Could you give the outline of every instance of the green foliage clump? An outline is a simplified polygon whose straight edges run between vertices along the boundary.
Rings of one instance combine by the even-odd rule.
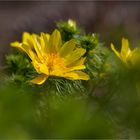
[[[6,69],[5,69],[8,74],[8,75],[12,75],[11,79],[16,82],[16,81],[19,82],[24,82],[26,81],[35,75],[36,72],[35,71],[33,67],[30,62],[30,61],[25,55],[20,52],[18,52],[14,51],[13,53],[6,56]]]
[[[87,35],[83,35],[82,37],[82,34],[80,38],[79,39],[80,46],[81,46],[86,49],[87,53],[91,50],[93,50],[99,43],[99,39],[97,35],[98,34],[90,34],[92,35],[89,34]]]
[[[76,22],[72,20],[68,20],[68,22],[64,22],[64,21],[57,22],[57,26],[60,32],[61,32],[62,38],[63,41],[67,41],[71,39],[72,38],[73,38],[77,35],[78,35],[79,32],[80,34],[80,29],[81,28],[77,27]]]

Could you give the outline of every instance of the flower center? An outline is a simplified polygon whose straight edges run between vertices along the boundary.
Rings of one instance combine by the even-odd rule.
[[[60,58],[58,54],[52,53],[53,54],[49,54],[47,58],[47,63],[46,61],[49,72],[53,71],[54,70],[59,69],[59,70],[63,68],[63,69],[66,68],[64,63],[64,59]]]

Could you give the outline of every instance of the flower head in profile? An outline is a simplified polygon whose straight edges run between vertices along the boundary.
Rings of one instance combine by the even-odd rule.
[[[32,62],[31,62],[33,66],[39,75],[39,76],[32,80],[31,81],[32,83],[37,84],[42,84],[46,81],[49,76],[53,76],[62,77],[73,80],[88,80],[89,76],[85,73],[81,71],[81,70],[85,69],[84,60],[85,62],[85,57],[81,57],[85,54],[86,50],[82,48],[77,48],[76,45],[76,40],[72,39],[62,44],[61,35],[59,31],[58,30],[54,30],[52,34],[43,33],[42,32],[40,36],[36,34],[30,34],[26,32],[23,33],[22,41],[21,43],[16,41],[16,42],[11,43],[11,47],[16,47],[25,52],[30,58]]]
[[[111,42],[111,48],[115,54],[119,57],[121,61],[125,63],[127,66],[130,61],[132,54],[133,50],[132,52],[131,49],[129,47],[129,43],[128,39],[122,38],[122,43],[121,50],[119,53],[115,48],[114,46]]]

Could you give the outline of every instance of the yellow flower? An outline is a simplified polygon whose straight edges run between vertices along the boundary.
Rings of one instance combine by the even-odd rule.
[[[129,43],[128,39],[122,38],[122,45],[120,53],[116,50],[113,44],[111,42],[111,48],[118,57],[127,65],[129,64],[132,54],[133,50],[132,52],[129,47]]]
[[[32,80],[30,81],[35,84],[39,84],[39,85],[45,82],[49,76],[55,76],[62,77],[73,80],[88,80],[89,76],[85,73],[81,71],[81,70],[85,69],[84,60],[85,62],[85,57],[81,57],[85,54],[86,50],[82,48],[76,48],[76,41],[73,39],[62,44],[61,36],[59,31],[58,30],[54,30],[52,34],[53,35],[43,33],[42,32],[40,36],[35,34],[30,34],[26,32],[23,33],[22,42],[22,43],[16,42],[18,41],[11,43],[11,47],[16,47],[20,49],[26,53],[30,58],[32,62],[32,64],[39,75],[39,76]]]

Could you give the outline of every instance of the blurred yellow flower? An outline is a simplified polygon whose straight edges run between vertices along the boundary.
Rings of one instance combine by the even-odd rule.
[[[49,76],[55,76],[62,77],[73,80],[88,80],[89,76],[85,73],[81,71],[81,70],[85,69],[84,60],[85,62],[85,57],[81,57],[85,54],[86,50],[82,48],[76,48],[76,41],[73,39],[62,44],[61,36],[59,31],[58,30],[54,30],[52,34],[43,33],[42,32],[40,36],[36,34],[30,34],[26,32],[23,33],[22,42],[22,43],[16,42],[18,41],[11,43],[11,47],[16,47],[20,49],[26,53],[30,58],[32,60],[32,64],[37,72],[37,73],[41,74],[39,76],[32,80],[30,81],[35,84],[39,84],[39,85],[45,82]]]
[[[129,43],[128,39],[122,38],[122,45],[121,50],[119,53],[115,48],[114,46],[111,42],[111,48],[116,55],[117,55],[127,66],[131,58],[133,50],[132,52],[129,47]]]

